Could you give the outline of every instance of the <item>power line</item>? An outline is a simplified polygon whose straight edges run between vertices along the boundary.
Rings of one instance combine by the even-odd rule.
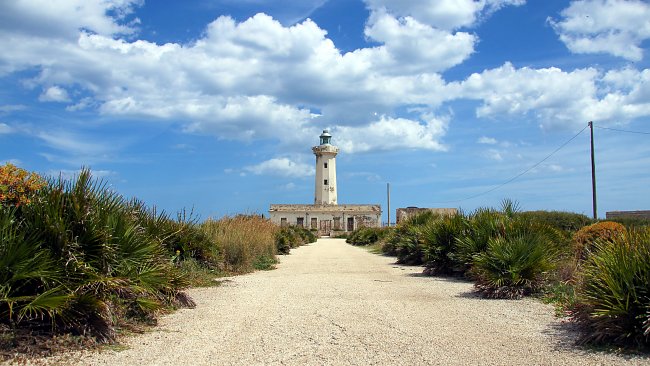
[[[439,201],[435,203],[450,203],[461,202],[475,198],[487,194],[496,190],[512,182],[527,173],[541,164],[563,148],[576,138],[589,127],[589,125],[585,126],[585,127],[572,137],[544,158],[532,166],[515,176],[506,181],[501,184],[481,193],[464,198],[459,200],[445,201]]]
[[[595,128],[614,131],[621,132],[639,134],[650,135],[650,132],[644,132],[627,130],[611,128],[603,127],[598,126],[594,125]]]

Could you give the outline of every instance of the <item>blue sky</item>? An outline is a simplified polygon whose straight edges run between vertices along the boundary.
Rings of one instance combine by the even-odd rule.
[[[19,0],[0,4],[0,160],[46,175],[72,177],[84,165],[126,197],[135,197],[172,213],[191,207],[203,218],[239,213],[266,212],[270,203],[313,203],[314,158],[310,151],[323,128],[329,128],[340,151],[337,164],[340,203],[379,203],[386,207],[386,183],[391,182],[391,208],[410,206],[473,208],[499,205],[503,198],[516,199],[524,210],[567,210],[591,215],[591,183],[587,121],[594,120],[599,211],[650,209],[649,179],[650,155],[650,3],[634,0],[527,1],[523,0],[177,0]],[[542,163],[537,164],[578,133],[574,139]],[[494,188],[529,169],[527,173],[498,189]]]

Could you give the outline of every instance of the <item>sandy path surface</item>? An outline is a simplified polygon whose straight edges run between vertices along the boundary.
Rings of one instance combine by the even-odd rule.
[[[233,278],[220,287],[196,289],[189,291],[197,304],[196,309],[184,309],[163,318],[152,332],[124,339],[126,350],[76,354],[50,363],[89,365],[453,365],[650,365],[649,358],[625,358],[609,354],[589,352],[572,347],[551,307],[534,300],[509,301],[478,299],[471,294],[472,285],[465,282],[420,276],[421,268],[393,265],[394,259],[371,254],[364,249],[351,246],[339,239],[321,239],[316,243],[293,250],[291,255],[282,257],[277,269]]]

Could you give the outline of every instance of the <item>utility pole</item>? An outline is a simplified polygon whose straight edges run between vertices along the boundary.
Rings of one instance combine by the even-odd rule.
[[[597,199],[596,186],[595,165],[594,142],[593,126],[593,122],[591,120],[588,124],[590,128],[591,136],[591,155],[592,189],[593,211],[593,218],[596,219],[598,218],[597,213]]]
[[[388,227],[392,226],[391,225],[390,214],[390,183],[387,183],[387,209]]]

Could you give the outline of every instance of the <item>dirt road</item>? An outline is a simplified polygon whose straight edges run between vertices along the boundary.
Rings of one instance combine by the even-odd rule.
[[[321,239],[317,243],[293,250],[291,255],[282,257],[277,269],[233,278],[220,287],[190,290],[197,304],[196,309],[186,309],[164,317],[152,332],[125,339],[125,350],[109,350],[72,356],[58,362],[69,364],[74,361],[81,365],[379,365],[571,365],[594,364],[603,365],[650,364],[649,358],[627,358],[581,350],[572,346],[560,321],[553,317],[553,308],[534,300],[511,301],[478,299],[473,295],[471,283],[448,279],[421,277],[421,267],[404,267],[393,264],[394,259],[368,253],[365,249],[350,246],[340,239]]]

